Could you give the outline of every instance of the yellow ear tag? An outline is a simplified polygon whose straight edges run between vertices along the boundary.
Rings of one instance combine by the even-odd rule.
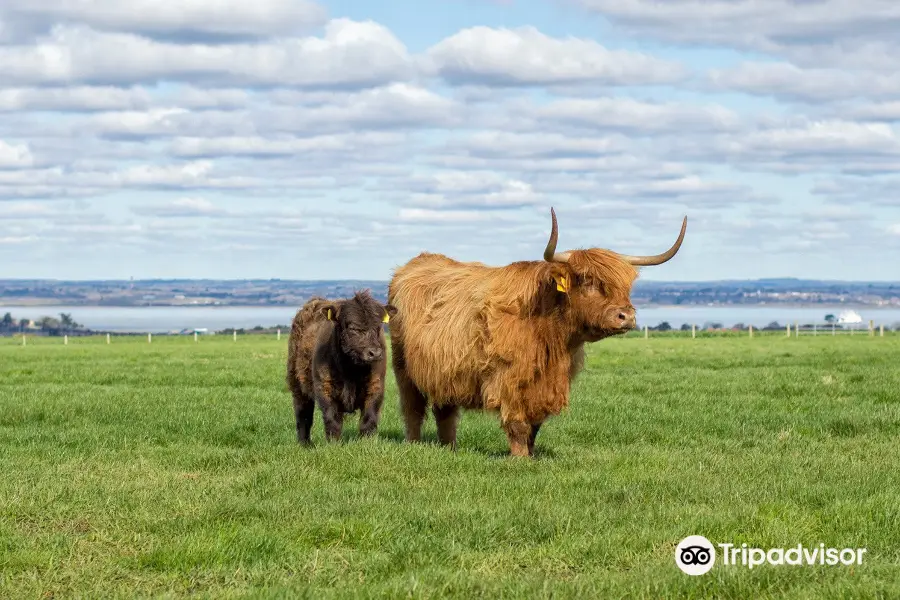
[[[565,276],[560,276],[555,278],[557,286],[557,290],[564,293],[568,293],[568,284],[567,280]]]
[[[332,311],[329,307],[329,309],[327,309],[327,320],[331,321],[332,319]]]
[[[383,319],[383,323],[389,323],[390,318],[387,312],[384,316]]]

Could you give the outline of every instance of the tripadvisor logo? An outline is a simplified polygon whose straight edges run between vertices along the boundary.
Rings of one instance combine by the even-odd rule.
[[[692,535],[682,540],[675,549],[675,557],[676,565],[686,574],[695,576],[707,573],[714,565],[716,557],[715,549],[712,543],[705,537],[697,535]]]
[[[750,569],[766,564],[777,566],[784,565],[800,566],[805,565],[861,565],[867,548],[826,548],[824,543],[812,548],[806,548],[802,544],[789,548],[774,548],[767,550],[750,547],[745,543],[738,547],[731,543],[712,544],[707,538],[697,535],[691,535],[682,540],[675,549],[675,561],[678,568],[687,574],[693,576],[705,574],[713,568],[717,558],[716,545],[721,552],[721,565],[730,567],[741,566]]]

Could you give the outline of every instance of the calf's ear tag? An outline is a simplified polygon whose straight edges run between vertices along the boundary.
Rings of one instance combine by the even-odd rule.
[[[565,276],[558,276],[554,278],[556,282],[556,287],[557,291],[565,293],[569,292],[568,291],[568,284],[567,280]]]
[[[331,321],[332,319],[332,309],[328,308],[330,309],[327,309],[327,320]]]
[[[390,318],[388,313],[385,313],[385,314],[383,318],[383,323],[389,323]]]

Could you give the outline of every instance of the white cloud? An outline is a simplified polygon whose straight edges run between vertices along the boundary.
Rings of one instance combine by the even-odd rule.
[[[302,136],[329,133],[347,136],[349,131],[409,129],[452,126],[463,122],[464,107],[429,90],[403,84],[395,84],[355,93],[324,93],[308,94],[284,90],[260,98],[246,107],[233,110],[198,109],[178,100],[184,95],[191,95],[194,103],[226,104],[229,99],[237,101],[237,96],[195,96],[190,89],[181,94],[173,94],[168,104],[139,111],[111,111],[94,114],[79,122],[73,129],[77,135],[97,135],[109,138],[175,136],[185,138],[270,137],[277,135],[295,134]]]
[[[78,83],[109,84],[151,83],[162,81],[187,81],[219,85],[326,87],[366,87],[410,77],[413,73],[411,60],[403,44],[387,28],[372,22],[357,22],[346,19],[334,19],[326,25],[323,37],[296,38],[282,37],[259,43],[209,44],[192,43],[186,44],[150,40],[133,34],[100,32],[80,26],[55,26],[47,37],[42,38],[34,45],[0,46],[0,68],[6,80],[26,84],[67,84]]]
[[[14,169],[30,167],[34,162],[31,152],[28,146],[24,144],[11,144],[0,140],[0,169]]]
[[[33,242],[38,241],[39,237],[32,235],[27,235],[25,236],[0,236],[0,245],[16,245],[29,243]]]
[[[522,133],[502,130],[485,130],[472,133],[452,146],[471,155],[504,159],[511,158],[555,158],[597,156],[625,152],[631,147],[626,136],[614,134],[606,136],[569,136],[551,131]]]
[[[118,169],[94,169],[68,170],[57,167],[42,169],[24,169],[16,171],[0,171],[0,198],[12,198],[94,196],[125,188],[153,190],[221,189],[226,190],[236,190],[257,187],[264,188],[268,183],[257,177],[227,175],[220,172],[211,161],[196,161],[182,164],[147,164],[130,166]]]
[[[415,126],[426,127],[445,127],[461,124],[462,105],[425,88],[405,83],[395,83],[384,86],[368,89],[353,93],[328,93],[310,94],[291,91],[274,92],[271,99],[277,104],[261,113],[257,121],[260,128],[280,129],[290,131],[324,129],[330,127],[394,128]]]
[[[239,0],[131,0],[127,3],[116,0],[4,0],[0,13],[0,17],[6,16],[11,27],[45,29],[57,23],[70,23],[85,24],[97,29],[136,32],[170,38],[176,35],[186,36],[207,35],[230,36],[256,36],[291,35],[299,29],[322,23],[326,16],[325,9],[310,0],[254,0],[250,2]]]
[[[403,186],[413,193],[407,202],[424,208],[449,210],[464,209],[503,209],[518,208],[537,204],[543,201],[542,197],[535,192],[531,184],[517,179],[511,179],[488,173],[466,172],[441,172],[429,177],[413,177]]]
[[[496,29],[480,26],[463,30],[443,40],[428,50],[430,67],[443,78],[454,83],[477,83],[493,85],[553,85],[579,83],[592,83],[604,85],[629,85],[671,83],[685,78],[685,70],[678,64],[635,52],[609,50],[592,40],[574,38],[558,39],[547,36],[533,27],[523,27],[516,29]]]
[[[80,86],[74,87],[12,88],[0,89],[0,112],[37,111],[102,111],[147,108],[151,102],[151,96],[146,90],[136,87],[129,88]]]
[[[51,207],[44,203],[21,203],[7,202],[2,205],[2,210],[0,210],[0,220],[23,220],[53,216],[55,213]]]
[[[895,129],[889,125],[877,123],[870,124],[833,120],[825,121],[811,122],[803,126],[767,129],[746,136],[743,145],[748,149],[767,150],[780,154],[825,154],[837,152],[842,154],[853,153],[889,153],[894,154],[900,151],[900,140]]]
[[[700,199],[703,203],[712,202],[722,206],[729,206],[746,199],[752,195],[752,191],[730,183],[707,181],[696,175],[677,178],[640,182],[615,184],[609,188],[609,194],[614,195],[655,198],[672,198],[682,200],[695,200]],[[761,201],[772,201],[772,199],[756,198]]]
[[[855,106],[843,106],[839,108],[839,112],[850,118],[862,120],[885,121],[900,121],[900,101],[890,101],[888,102],[879,102],[863,104],[858,104]]]
[[[469,223],[485,221],[493,217],[489,213],[473,210],[438,210],[422,208],[401,208],[398,215],[401,221],[409,223],[450,224]]]
[[[887,123],[865,123],[834,119],[815,120],[802,118],[765,121],[751,129],[702,138],[686,136],[667,138],[663,151],[676,154],[683,160],[705,163],[723,161],[739,169],[780,173],[843,172],[876,174],[890,172],[900,163],[900,137],[897,130]]]
[[[583,7],[601,14],[624,28],[661,39],[694,44],[712,44],[746,50],[753,50],[786,57],[799,64],[819,67],[826,65],[892,70],[891,49],[897,46],[896,32],[900,27],[900,6],[892,0],[669,0],[662,2],[655,0],[575,0]]]
[[[177,117],[191,114],[189,109],[178,107],[157,108],[141,111],[117,111],[103,112],[92,116],[76,128],[76,133],[83,133],[116,136],[131,136],[140,137],[158,135],[176,131],[178,127],[178,121]]]
[[[709,74],[710,82],[717,88],[742,92],[757,95],[766,95],[810,102],[823,102],[856,98],[872,98],[900,95],[900,75],[895,72],[886,74],[858,71],[847,71],[836,69],[803,69],[788,63],[756,62],[744,62],[733,68],[712,70]]]
[[[251,102],[251,94],[245,89],[209,89],[187,86],[178,90],[169,101],[180,107],[194,109],[233,109],[246,107]]]
[[[196,198],[187,197],[176,199],[162,206],[144,206],[133,209],[137,214],[157,216],[158,217],[212,217],[229,215],[228,211],[203,198]]]
[[[583,99],[559,100],[533,110],[534,117],[545,125],[564,125],[634,133],[682,133],[686,131],[703,132],[736,130],[740,125],[740,117],[731,110],[715,105],[696,105],[684,103],[653,103],[622,97],[591,100]]]
[[[846,207],[862,216],[871,216],[871,210],[873,206],[881,205],[895,208],[900,206],[900,179],[895,177],[883,178],[838,177],[819,181],[812,188],[812,193],[824,197],[829,201]]]
[[[173,155],[184,157],[244,156],[287,156],[325,152],[330,154],[353,151],[364,151],[373,146],[383,147],[397,145],[403,141],[403,137],[391,134],[372,133],[328,135],[301,138],[290,136],[280,136],[268,138],[258,137],[219,137],[175,138],[172,147]]]

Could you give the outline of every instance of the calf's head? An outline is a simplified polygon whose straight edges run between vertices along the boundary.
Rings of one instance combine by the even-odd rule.
[[[338,338],[341,351],[356,364],[371,364],[384,358],[385,349],[382,334],[382,324],[387,322],[398,310],[390,304],[383,305],[376,301],[367,290],[357,293],[351,298],[330,303],[320,308],[327,318],[335,323],[335,334]]]
[[[687,220],[685,216],[678,238],[672,247],[660,254],[651,256],[637,256],[621,254],[606,249],[594,248],[557,252],[558,227],[555,212],[551,207],[552,227],[550,237],[544,253],[544,260],[553,264],[551,274],[558,292],[567,295],[570,316],[584,341],[595,341],[613,335],[624,333],[636,327],[636,313],[630,298],[632,286],[638,275],[637,267],[658,265],[668,261],[678,252],[685,234]]]

